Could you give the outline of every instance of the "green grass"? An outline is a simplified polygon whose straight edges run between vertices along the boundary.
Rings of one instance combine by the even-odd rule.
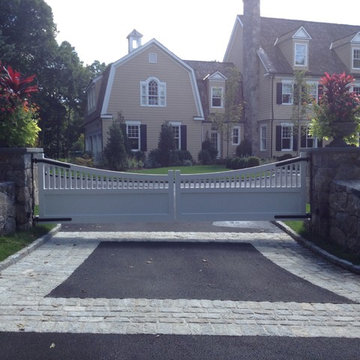
[[[34,227],[28,231],[21,231],[8,235],[4,236],[0,236],[0,261],[2,261],[9,256],[13,254],[32,243],[33,241],[49,232],[49,231],[56,226],[53,224],[45,224],[41,225],[34,226]]]
[[[167,174],[169,170],[180,170],[182,174],[197,174],[204,173],[219,172],[228,171],[229,169],[222,165],[196,165],[192,166],[176,166],[172,167],[154,168],[150,169],[130,170],[129,172],[145,174],[149,174],[160,175]]]

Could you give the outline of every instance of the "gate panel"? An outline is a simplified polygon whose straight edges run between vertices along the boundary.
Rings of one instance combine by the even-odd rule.
[[[39,221],[57,222],[69,221],[79,223],[105,223],[142,221],[147,222],[165,222],[174,220],[174,191],[173,172],[169,171],[168,175],[144,175],[110,171],[96,169],[44,159],[37,159],[39,172]]]
[[[290,160],[241,170],[229,171],[220,173],[189,175],[182,175],[176,171],[176,215],[178,221],[203,220],[217,221],[222,220],[272,220],[282,218],[302,218],[306,216],[306,167],[302,158]]]

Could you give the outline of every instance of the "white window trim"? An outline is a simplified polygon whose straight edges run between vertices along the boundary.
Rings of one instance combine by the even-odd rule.
[[[220,133],[216,130],[212,130],[211,133],[211,138],[212,140],[212,135],[216,135],[216,144],[217,146],[216,145],[217,155],[217,159],[221,158],[221,150],[220,137]]]
[[[137,152],[141,150],[141,131],[140,127],[141,123],[140,121],[127,121],[125,122],[126,126],[126,135],[129,139],[128,134],[128,127],[131,126],[137,126],[138,128],[138,135],[139,133],[138,142],[138,148],[136,149],[131,149],[131,151],[136,152]]]
[[[354,89],[355,87],[360,88],[360,83],[353,83],[350,88],[350,92],[354,92]]]
[[[288,151],[293,151],[293,129],[294,125],[290,123],[281,123],[281,151],[285,151],[290,152]],[[283,135],[283,127],[291,127],[292,129],[291,134],[292,134],[290,138],[290,148],[284,148],[282,147]]]
[[[282,97],[281,102],[282,100],[282,105],[286,105],[289,106],[293,105],[294,97],[294,81],[292,80],[282,80]],[[284,103],[283,100],[284,90],[284,85],[287,84],[291,85],[292,89],[291,96],[291,101],[288,103]]]
[[[211,108],[223,108],[224,106],[224,87],[220,86],[214,86],[212,87],[211,88]],[[221,89],[221,105],[219,106],[214,106],[213,103],[213,95],[214,89]]]
[[[360,67],[354,67],[354,54],[355,50],[358,50],[360,53],[360,47],[352,47],[352,69],[356,70],[360,70]],[[360,58],[359,59],[360,61]]]
[[[260,151],[267,151],[267,126],[268,125],[264,124],[260,126]],[[265,129],[265,148],[263,145],[263,141],[262,143],[263,137],[263,129]]]
[[[232,129],[232,145],[239,145],[241,142],[241,137],[240,139],[241,134],[241,130],[240,126],[234,126]],[[237,130],[238,132],[238,136],[237,134],[238,140],[235,144],[234,139],[234,130]]]
[[[148,79],[144,81],[140,81],[140,104],[141,106],[152,107],[166,107],[167,95],[166,84],[165,82],[161,82],[158,78],[154,77],[149,77]],[[149,83],[153,80],[157,82],[158,88],[158,104],[149,104],[149,98],[148,89]],[[161,100],[162,97],[161,94],[162,90],[164,92],[163,99],[163,104]],[[145,86],[145,93],[144,95],[143,89]],[[145,102],[144,103],[143,98],[145,98]]]
[[[303,67],[303,68],[308,66],[308,43],[304,42],[295,42],[294,45],[294,66],[297,67]],[[297,45],[305,46],[305,63],[303,64],[297,64],[296,61],[296,51]]]

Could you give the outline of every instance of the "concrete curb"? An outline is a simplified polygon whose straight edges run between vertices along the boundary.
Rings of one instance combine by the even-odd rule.
[[[315,253],[320,256],[326,259],[330,262],[335,264],[347,270],[355,273],[360,275],[360,265],[355,265],[348,261],[339,258],[329,253],[323,249],[319,247],[310,241],[304,238],[291,229],[291,228],[281,221],[274,221],[273,223],[289,235],[296,241],[302,245]]]
[[[46,234],[41,237],[37,239],[26,247],[20,250],[16,253],[10,256],[1,262],[0,263],[0,271],[14,264],[32,252],[43,244],[49,240],[60,230],[61,226],[61,224],[57,224],[56,227]]]

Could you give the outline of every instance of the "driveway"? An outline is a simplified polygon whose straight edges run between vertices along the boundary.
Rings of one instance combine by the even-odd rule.
[[[360,352],[360,278],[317,257],[296,243],[287,235],[269,223],[236,222],[209,223],[193,224],[151,225],[65,226],[48,242],[15,264],[2,271],[0,277],[0,337],[1,359],[269,359],[357,359]]]

